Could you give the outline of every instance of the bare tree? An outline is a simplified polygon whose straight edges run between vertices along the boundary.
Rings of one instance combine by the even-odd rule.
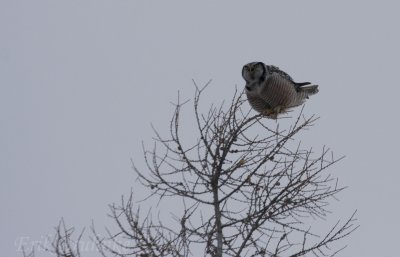
[[[317,232],[312,225],[319,220],[324,221],[329,212],[327,208],[329,204],[343,188],[339,186],[337,179],[327,172],[328,168],[339,161],[328,148],[324,147],[318,154],[312,149],[304,148],[297,138],[301,132],[311,128],[317,120],[315,116],[305,117],[302,111],[287,128],[280,128],[279,124],[260,115],[251,115],[243,93],[235,93],[230,103],[210,107],[207,113],[203,114],[200,110],[200,101],[207,86],[200,88],[196,87],[194,99],[194,122],[197,128],[194,135],[190,130],[192,141],[182,139],[188,137],[188,133],[182,130],[183,125],[181,118],[182,108],[188,105],[187,101],[182,101],[178,98],[169,128],[169,136],[164,137],[155,129],[154,145],[151,149],[143,148],[147,169],[143,170],[133,166],[140,183],[149,189],[148,198],[157,198],[160,202],[179,199],[183,207],[175,213],[175,224],[164,224],[162,216],[155,217],[151,210],[143,211],[137,206],[132,194],[127,198],[122,198],[121,203],[110,205],[111,216],[117,223],[117,232],[107,231],[107,236],[100,236],[92,225],[92,231],[101,255],[154,257],[165,256],[236,256],[332,256],[342,249],[336,242],[346,237],[356,229],[354,213],[343,222],[337,222],[324,233]],[[70,239],[70,235],[64,226],[65,235],[58,233],[54,252],[59,256],[80,256],[78,247],[60,253],[60,249],[64,249]]]

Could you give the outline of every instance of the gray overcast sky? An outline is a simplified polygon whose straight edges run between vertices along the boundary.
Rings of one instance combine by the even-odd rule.
[[[289,1],[161,1],[94,0],[43,1],[0,0],[0,247],[2,256],[20,256],[16,244],[21,237],[28,237],[27,242],[32,242],[51,232],[61,217],[78,228],[89,225],[92,219],[101,227],[111,222],[106,218],[107,204],[117,201],[135,185],[130,162],[131,157],[141,166],[141,140],[151,143],[150,121],[162,131],[166,130],[172,110],[171,103],[179,90],[188,98],[193,92],[192,78],[201,84],[213,78],[208,101],[217,103],[231,96],[235,86],[242,87],[241,66],[247,62],[258,60],[279,66],[299,81],[311,81],[320,84],[320,93],[309,100],[305,111],[321,117],[317,125],[304,136],[305,143],[319,148],[326,144],[339,155],[344,154],[348,158],[331,169],[349,189],[340,195],[341,201],[332,205],[333,218],[346,217],[357,208],[361,228],[347,240],[349,247],[339,256],[394,256],[398,250],[400,206],[399,167],[398,163],[400,131],[398,110],[400,42],[400,5],[398,1]]]

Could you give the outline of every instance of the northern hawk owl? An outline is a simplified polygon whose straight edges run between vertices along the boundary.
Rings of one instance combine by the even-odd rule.
[[[271,65],[266,65],[261,62],[252,62],[243,66],[242,75],[245,81],[246,81],[245,90],[248,100],[252,108],[258,112],[270,118],[277,119],[278,114],[286,112],[289,109],[303,104],[309,96],[318,93],[318,85],[310,85],[310,82],[303,82],[299,83],[294,81],[289,75],[275,66]]]

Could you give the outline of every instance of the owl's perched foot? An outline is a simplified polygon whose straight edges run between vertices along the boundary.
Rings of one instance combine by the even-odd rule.
[[[275,113],[277,115],[282,112],[283,109],[282,106],[275,106],[277,107],[273,108],[273,113]]]
[[[269,118],[272,119],[277,119],[279,113],[280,114],[283,110],[282,106],[277,106],[275,107],[274,108],[265,110],[263,114]]]
[[[273,109],[266,109],[261,113],[265,116],[269,116],[273,113]]]

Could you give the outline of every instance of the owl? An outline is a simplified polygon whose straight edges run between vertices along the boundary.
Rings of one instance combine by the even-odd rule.
[[[243,66],[242,75],[246,82],[245,89],[248,101],[253,109],[269,118],[276,119],[280,113],[285,113],[291,108],[298,106],[304,103],[309,96],[318,93],[318,85],[313,85],[309,82],[303,82],[299,83],[294,81],[289,75],[275,66],[271,65],[266,65],[261,62],[252,62]]]

